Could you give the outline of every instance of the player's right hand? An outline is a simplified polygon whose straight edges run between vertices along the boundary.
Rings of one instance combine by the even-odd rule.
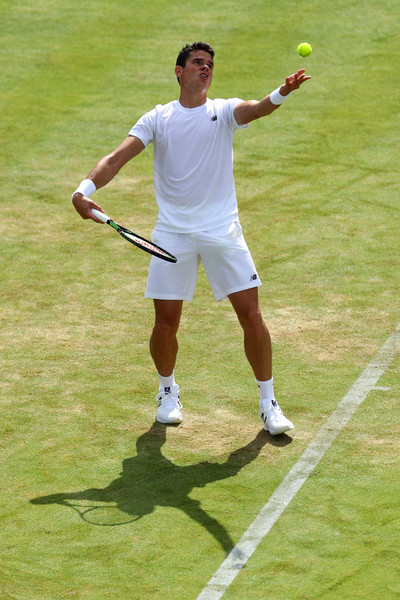
[[[105,212],[99,205],[89,198],[85,196],[80,193],[75,193],[72,198],[72,202],[76,210],[80,215],[84,219],[91,219],[98,223],[102,222],[93,215],[92,210],[94,208],[101,212]]]

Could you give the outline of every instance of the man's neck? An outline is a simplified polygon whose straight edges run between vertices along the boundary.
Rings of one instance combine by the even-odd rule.
[[[195,108],[201,106],[207,102],[207,94],[203,91],[196,93],[190,93],[186,90],[181,90],[179,101],[182,106],[186,108]]]

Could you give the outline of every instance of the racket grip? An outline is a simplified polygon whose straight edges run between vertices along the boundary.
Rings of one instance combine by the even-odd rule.
[[[91,211],[94,215],[97,218],[104,223],[106,223],[110,220],[108,216],[105,214],[93,208]]]

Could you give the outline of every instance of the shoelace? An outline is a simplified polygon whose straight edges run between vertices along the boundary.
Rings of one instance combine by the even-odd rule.
[[[181,408],[182,408],[182,405],[178,396],[171,395],[170,393],[166,392],[160,392],[156,397],[157,402],[158,400],[158,406],[160,406],[165,402],[169,402],[173,403],[176,407]]]
[[[283,415],[283,413],[278,404],[276,401],[272,401],[271,403],[271,407],[273,408],[273,413],[274,411],[275,415],[279,415],[277,416]],[[270,411],[271,409],[271,408],[269,409]]]
[[[261,418],[265,424],[267,424],[268,414],[272,409],[272,411],[274,416],[279,418],[279,417],[283,415],[283,413],[279,405],[276,400],[273,400],[268,410],[264,409],[260,410],[260,414]]]

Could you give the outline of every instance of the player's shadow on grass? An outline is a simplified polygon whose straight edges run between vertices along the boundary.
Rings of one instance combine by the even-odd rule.
[[[105,488],[91,488],[81,491],[69,493],[61,493],[32,499],[31,504],[42,505],[54,503],[71,507],[77,511],[82,519],[93,524],[105,526],[122,525],[136,520],[153,512],[157,506],[174,507],[181,510],[215,537],[225,551],[229,553],[234,545],[230,535],[222,524],[203,509],[200,502],[188,497],[193,488],[202,487],[209,483],[236,476],[241,469],[253,461],[266,443],[283,446],[291,442],[291,438],[284,434],[274,437],[262,430],[249,444],[231,453],[225,463],[202,462],[187,466],[178,466],[162,454],[161,449],[166,440],[167,426],[155,422],[149,430],[137,439],[137,455],[124,460],[122,464],[122,474]]]

